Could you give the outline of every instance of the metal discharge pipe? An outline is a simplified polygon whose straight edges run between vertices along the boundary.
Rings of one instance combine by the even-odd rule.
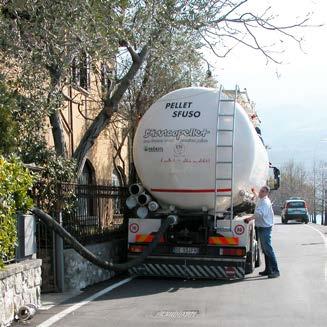
[[[153,212],[159,209],[159,204],[155,201],[150,201],[148,205],[148,207],[149,211]]]
[[[163,220],[161,225],[158,231],[155,235],[154,239],[139,257],[127,262],[123,263],[114,263],[111,261],[103,260],[91,252],[80,243],[54,219],[49,215],[37,208],[32,208],[31,212],[45,223],[52,230],[59,235],[83,257],[92,263],[101,268],[118,272],[122,272],[127,270],[133,266],[141,263],[149,256],[159,243],[161,238],[170,225],[174,224],[176,221],[168,216],[167,219]]]
[[[136,212],[137,216],[142,219],[146,218],[149,212],[148,208],[143,206],[142,206],[138,208]]]
[[[138,194],[137,200],[139,205],[144,206],[148,204],[151,200],[151,198],[148,194],[144,193],[143,193],[139,195]]]
[[[144,192],[144,189],[142,185],[140,184],[131,184],[129,188],[129,190],[130,194],[136,196]]]
[[[126,202],[125,203],[128,208],[128,209],[132,209],[136,207],[138,204],[138,202],[136,196],[132,195],[130,195],[126,200]]]

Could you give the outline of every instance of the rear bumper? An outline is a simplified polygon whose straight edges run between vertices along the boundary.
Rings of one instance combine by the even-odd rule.
[[[168,277],[206,279],[242,279],[245,275],[245,258],[223,258],[179,257],[149,256],[142,264],[132,267],[129,271],[131,274],[141,276],[149,276]],[[137,255],[129,255],[129,259],[133,259],[137,257]]]
[[[291,220],[302,220],[304,221],[309,219],[308,215],[304,214],[285,214],[284,219]]]

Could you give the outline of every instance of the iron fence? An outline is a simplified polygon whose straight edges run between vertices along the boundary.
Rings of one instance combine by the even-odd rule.
[[[122,187],[102,185],[63,184],[60,191],[66,194],[74,194],[74,199],[72,207],[70,210],[63,211],[63,227],[73,235],[77,240],[83,244],[97,243],[110,240],[118,234],[124,234],[126,229],[124,205],[127,194],[127,189]]]
[[[55,271],[54,250],[55,252],[54,243],[54,236],[55,238],[54,232],[50,229],[40,220],[36,218],[36,238],[37,250],[36,248],[38,258],[42,259],[42,265],[41,269],[42,277],[42,292],[50,292],[57,291],[56,280],[55,275]]]

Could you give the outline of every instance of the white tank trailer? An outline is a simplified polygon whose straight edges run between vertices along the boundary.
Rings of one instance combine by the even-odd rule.
[[[160,202],[161,206],[173,205],[183,209],[201,209],[205,207],[212,210],[214,205],[216,177],[216,161],[231,161],[231,147],[217,153],[217,110],[219,98],[219,90],[202,88],[185,88],[167,94],[151,106],[140,121],[134,140],[133,153],[135,167],[144,187]],[[267,152],[248,115],[240,105],[236,102],[235,123],[234,160],[234,180],[232,189],[229,181],[221,180],[217,186],[217,191],[224,194],[230,193],[233,188],[233,201],[234,205],[240,204],[244,199],[244,194],[251,193],[252,188],[258,190],[268,179],[269,162]],[[232,133],[228,130],[232,129],[233,118],[220,116],[218,126],[226,131],[218,132],[218,144],[231,144]],[[217,177],[227,177],[231,175],[229,164],[217,164]],[[234,102],[221,102],[221,113],[233,112]],[[227,209],[229,205],[229,199],[222,197],[216,202],[220,209]],[[221,93],[221,100],[229,99]]]
[[[129,208],[137,207],[138,217],[129,219],[129,255],[133,258],[143,251],[160,227],[162,219],[170,215],[176,216],[176,224],[170,227],[152,256],[142,264],[131,269],[132,273],[140,275],[173,276],[196,278],[242,278],[246,272],[252,272],[255,266],[259,264],[259,248],[255,235],[253,223],[244,224],[245,212],[253,208],[253,190],[257,191],[266,184],[269,176],[269,162],[267,152],[257,127],[258,119],[252,107],[250,111],[239,104],[237,91],[232,97],[221,90],[198,87],[178,89],[162,97],[150,107],[140,121],[135,135],[133,147],[134,164],[142,185],[131,185],[130,190],[131,196],[127,202]]]

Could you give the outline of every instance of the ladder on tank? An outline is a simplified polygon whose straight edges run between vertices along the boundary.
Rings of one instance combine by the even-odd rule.
[[[229,227],[218,227],[221,229],[232,232],[233,206],[233,192],[234,170],[234,159],[235,125],[236,105],[239,88],[236,85],[233,97],[222,97],[223,89],[221,85],[219,92],[216,131],[216,145],[215,158],[216,162],[215,169],[215,185],[214,208],[214,228],[217,229],[217,220],[227,215],[229,215],[230,222]],[[218,200],[224,200],[229,203],[230,211],[222,210],[216,207],[221,201]]]

